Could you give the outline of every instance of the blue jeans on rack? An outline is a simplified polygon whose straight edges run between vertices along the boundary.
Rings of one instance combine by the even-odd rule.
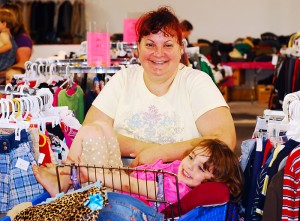
[[[163,214],[159,213],[154,209],[147,205],[143,202],[131,196],[115,192],[108,192],[107,195],[109,204],[100,211],[97,221],[111,220],[118,221],[138,220],[141,221],[145,220],[150,221],[159,221],[164,220]]]

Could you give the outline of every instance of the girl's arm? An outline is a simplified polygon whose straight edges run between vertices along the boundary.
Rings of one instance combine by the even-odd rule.
[[[0,53],[3,53],[11,49],[12,47],[12,43],[10,39],[10,35],[6,32],[1,32],[0,37],[2,44],[2,46],[0,48]]]

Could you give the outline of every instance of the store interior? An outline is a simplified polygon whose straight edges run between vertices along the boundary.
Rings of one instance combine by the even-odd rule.
[[[23,119],[32,117],[37,123],[39,131],[50,130],[61,124],[76,134],[81,126],[88,111],[97,95],[111,79],[114,74],[125,67],[139,66],[136,38],[134,39],[134,26],[137,18],[146,11],[153,10],[162,5],[166,5],[172,8],[180,20],[186,19],[193,24],[193,29],[188,39],[191,44],[183,50],[188,59],[188,66],[208,74],[226,101],[233,119],[236,133],[236,147],[234,151],[241,161],[247,154],[247,165],[242,169],[245,174],[245,197],[238,203],[223,198],[217,203],[213,201],[212,217],[225,213],[220,221],[229,220],[230,215],[234,214],[236,219],[239,215],[247,220],[266,220],[270,217],[279,216],[277,220],[281,220],[281,213],[285,214],[283,202],[272,201],[272,197],[282,197],[282,181],[286,182],[282,172],[279,186],[281,191],[268,196],[265,202],[266,194],[259,184],[269,185],[262,176],[253,178],[252,172],[255,157],[263,153],[265,163],[268,156],[273,155],[277,146],[284,147],[287,138],[298,142],[297,120],[299,120],[297,105],[300,101],[300,84],[297,79],[299,73],[300,37],[299,13],[300,1],[296,0],[283,1],[279,0],[229,1],[191,1],[187,4],[181,0],[165,0],[160,2],[143,0],[76,0],[42,1],[38,0],[16,2],[22,6],[26,26],[33,43],[30,60],[26,61],[24,74],[15,74],[11,82],[5,82],[5,75],[0,75],[0,90],[5,101],[0,101],[3,124],[15,129],[7,120],[4,108],[11,106],[24,113]],[[66,104],[54,98],[64,89],[69,90],[71,97],[75,92],[80,87],[80,99]],[[67,153],[67,148],[73,140],[64,141],[65,149],[58,153],[53,152],[59,163]],[[0,221],[11,221],[7,215],[8,209],[0,206]],[[4,185],[0,186],[0,201],[9,204],[5,194]],[[299,194],[295,199],[293,216],[299,215]],[[300,153],[299,148],[295,147],[294,152],[286,153],[285,160],[292,153],[290,159]],[[27,122],[18,124],[18,131],[29,127]],[[50,114],[53,107],[57,107],[55,115],[41,114],[42,110]],[[44,198],[45,192],[37,187],[38,197]],[[292,173],[297,184],[299,178],[294,172],[287,169],[287,174]],[[33,101],[26,98],[37,95],[43,97]],[[267,143],[273,147],[272,151],[265,153]],[[278,206],[273,215],[271,202]],[[198,212],[209,205],[199,205]],[[15,96],[25,97],[16,103]],[[252,146],[252,151],[245,149],[250,142]],[[261,167],[255,171],[260,174],[264,172]],[[5,167],[5,163],[0,162],[0,170]],[[27,109],[34,107],[32,116]],[[186,218],[181,220],[199,220],[195,218]],[[203,214],[202,220],[210,220]],[[296,127],[291,131],[287,125]],[[0,4],[5,4],[5,0],[0,0]],[[41,203],[40,198],[33,203]],[[259,182],[252,185],[253,179]],[[253,207],[260,211],[252,212]],[[66,123],[72,121],[72,127]],[[263,217],[263,209],[267,215]],[[94,53],[95,47],[99,53]],[[250,199],[255,194],[255,200]],[[263,199],[259,202],[256,198]]]

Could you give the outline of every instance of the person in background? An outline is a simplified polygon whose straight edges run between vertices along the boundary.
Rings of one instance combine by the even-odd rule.
[[[236,136],[234,124],[228,106],[221,93],[212,80],[207,74],[196,69],[183,65],[180,61],[183,50],[181,29],[179,20],[169,7],[161,7],[144,15],[137,21],[136,28],[140,65],[136,65],[125,68],[115,73],[96,98],[88,112],[83,123],[77,134],[81,134],[83,126],[94,124],[98,121],[104,123],[113,129],[116,134],[122,157],[132,159],[130,166],[134,167],[139,165],[155,163],[159,158],[164,163],[182,159],[203,139],[218,139],[224,142],[233,152],[236,144]],[[71,147],[67,158],[69,162],[76,162],[81,155],[82,147],[74,143],[78,135],[76,135]],[[48,178],[44,176],[39,178],[39,182],[43,180]],[[68,180],[61,180],[68,185]]]
[[[14,14],[9,11],[10,10],[4,9],[0,9],[0,71],[6,70],[8,68],[15,63],[17,46],[11,34],[13,31],[15,27],[16,21]]]
[[[180,24],[180,25],[182,32],[183,52],[181,58],[181,63],[182,63],[187,66],[189,66],[191,65],[189,59],[185,50],[185,48],[194,46],[190,44],[188,38],[190,35],[193,29],[193,28],[192,24],[188,21],[187,20],[183,20]]]
[[[193,30],[193,25],[187,20],[183,20],[180,24],[182,31],[182,36],[184,40],[185,41],[187,41],[183,44],[186,44],[186,47],[190,47],[194,45],[190,44],[188,38]]]
[[[16,58],[16,62],[9,68],[3,73],[0,76],[5,76],[6,78],[6,83],[10,83],[12,79],[14,74],[20,74],[25,73],[25,62],[30,60],[30,56],[31,58],[33,44],[29,34],[28,33],[27,29],[25,26],[23,18],[23,14],[21,6],[17,3],[10,2],[5,4],[0,7],[11,11],[15,16],[17,21],[15,30],[12,34],[17,45]]]

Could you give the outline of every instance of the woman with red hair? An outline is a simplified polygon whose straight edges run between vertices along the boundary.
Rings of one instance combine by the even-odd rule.
[[[85,137],[81,131],[92,125],[96,125],[99,121],[113,128],[123,158],[132,158],[131,166],[153,163],[160,159],[164,162],[170,162],[183,159],[200,141],[207,138],[220,140],[227,144],[231,150],[235,150],[236,138],[234,124],[228,106],[218,88],[207,74],[198,70],[183,65],[180,61],[183,50],[182,39],[182,32],[179,20],[169,7],[161,7],[156,10],[144,14],[138,21],[136,26],[138,50],[138,54],[141,65],[137,65],[122,69],[116,73],[101,91],[93,103],[87,114],[82,126],[74,140],[68,155],[68,160],[72,162],[78,162],[82,152],[82,142],[79,137]],[[47,176],[43,177],[41,172],[37,180],[47,187],[56,185],[48,185],[50,181]],[[68,188],[68,182],[61,180],[64,191]],[[44,171],[48,168],[39,168]]]

